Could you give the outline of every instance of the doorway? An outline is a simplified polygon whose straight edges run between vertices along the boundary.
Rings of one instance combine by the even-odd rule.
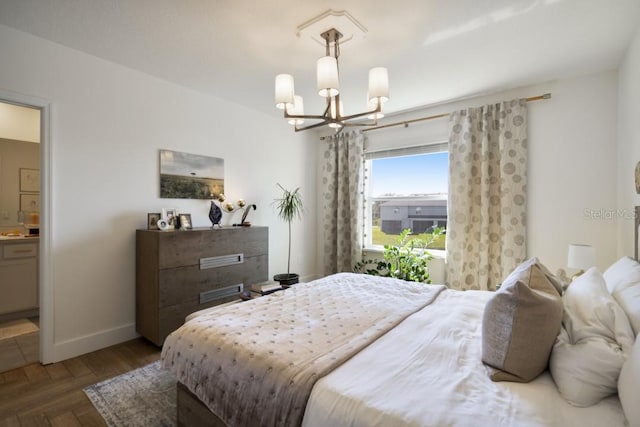
[[[0,372],[37,362],[51,363],[52,334],[47,326],[52,324],[51,307],[52,297],[49,261],[50,211],[49,177],[50,163],[49,128],[50,104],[40,99],[13,93],[0,93],[0,199],[0,302],[0,360]]]

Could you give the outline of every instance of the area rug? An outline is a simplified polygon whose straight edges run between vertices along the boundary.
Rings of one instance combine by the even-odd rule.
[[[176,426],[176,381],[172,374],[162,369],[159,360],[146,366],[85,388],[84,391],[103,418],[108,426],[118,427],[123,426]]]
[[[17,336],[39,331],[39,326],[27,319],[19,319],[9,322],[5,322],[0,325],[0,340],[11,338]]]

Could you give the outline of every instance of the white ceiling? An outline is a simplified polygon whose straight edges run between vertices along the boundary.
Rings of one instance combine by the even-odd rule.
[[[374,66],[387,66],[390,75],[391,99],[385,106],[387,112],[401,111],[454,99],[556,79],[617,68],[633,36],[640,26],[640,0],[217,0],[0,0],[0,23],[173,82],[257,109],[279,118],[282,112],[273,108],[273,79],[277,73],[291,73],[296,79],[296,92],[304,96],[306,113],[319,113],[323,103],[315,93],[315,60],[324,54],[324,48],[313,41],[296,37],[297,26],[329,9],[349,11],[367,30],[366,38],[344,44],[340,58],[341,88],[346,114],[364,111],[368,69]]]

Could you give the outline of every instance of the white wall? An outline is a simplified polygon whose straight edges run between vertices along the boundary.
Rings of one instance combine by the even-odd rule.
[[[638,124],[640,113],[640,27],[627,52],[619,70],[618,107],[618,208],[624,218],[618,220],[618,256],[634,256],[634,236],[632,215],[633,207],[640,205],[640,196],[636,193],[634,183],[634,173],[636,165],[640,160],[640,128]]]
[[[616,150],[617,94],[617,76],[614,71],[539,86],[541,90],[552,93],[552,100],[530,103],[528,214],[528,240],[527,251],[529,256],[537,256],[554,272],[559,268],[566,268],[568,247],[570,243],[590,244],[596,248],[596,266],[602,271],[616,260],[616,220],[605,219],[616,207],[616,178],[617,156]]]
[[[300,237],[316,230],[315,199],[315,146],[308,135],[294,134],[278,115],[270,116],[210,97],[147,75],[0,25],[0,56],[2,60],[0,92],[21,94],[47,100],[51,103],[52,199],[52,249],[53,277],[47,279],[53,288],[53,351],[48,361],[57,361],[135,337],[135,229],[146,228],[146,212],[159,212],[162,207],[175,207],[192,214],[194,226],[208,226],[208,201],[159,199],[158,149],[168,149],[225,158],[225,193],[232,198],[243,198],[258,207],[248,218],[252,223],[270,227],[270,276],[286,270],[286,225],[278,221],[271,203],[278,194],[276,181],[288,187],[301,186],[306,212],[304,220],[295,224],[292,269],[304,278],[315,275],[315,244]]]
[[[568,247],[570,243],[583,243],[595,246],[597,253],[597,266],[602,270],[616,260],[616,219],[600,220],[590,218],[600,212],[615,212],[616,206],[617,159],[616,148],[617,74],[613,71],[540,84],[467,100],[453,102],[415,111],[398,116],[385,118],[384,123],[451,112],[457,109],[552,92],[552,99],[529,103],[529,143],[527,256],[536,256],[553,271],[566,267]],[[392,147],[398,145],[411,145],[438,142],[448,139],[447,118],[411,124],[407,129],[402,126],[367,132],[368,146],[377,149]],[[437,265],[435,278],[441,275],[441,266]]]

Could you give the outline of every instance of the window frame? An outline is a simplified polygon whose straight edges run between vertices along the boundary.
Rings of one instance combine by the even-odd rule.
[[[448,152],[448,141],[445,140],[432,143],[403,147],[365,151],[363,158],[363,168],[364,176],[362,194],[363,223],[362,242],[362,247],[365,252],[376,253],[380,253],[384,250],[383,245],[374,245],[372,241],[372,208],[374,202],[381,199],[380,197],[374,198],[371,194],[371,186],[367,184],[371,182],[371,160],[393,157],[397,157]],[[445,250],[435,249],[429,249],[429,252],[436,257],[445,257],[446,251],[446,247]]]

